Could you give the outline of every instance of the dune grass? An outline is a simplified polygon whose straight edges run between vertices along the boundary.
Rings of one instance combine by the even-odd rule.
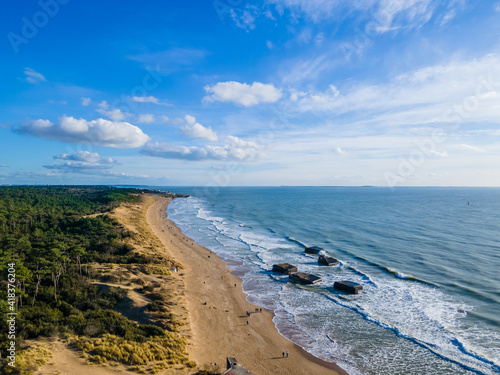
[[[142,342],[133,341],[114,335],[106,334],[99,337],[91,338],[83,336],[74,338],[72,341],[84,354],[89,362],[101,364],[109,361],[113,361],[128,365],[141,365],[152,364],[159,366],[186,364],[190,361],[186,354],[186,340],[171,332],[165,331],[163,335],[152,337]],[[162,362],[162,365],[156,362]]]

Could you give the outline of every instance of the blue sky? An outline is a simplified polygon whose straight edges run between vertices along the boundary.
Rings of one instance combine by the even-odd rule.
[[[500,1],[373,0],[353,1],[321,0],[239,0],[164,2],[146,0],[139,2],[55,0],[21,2],[8,0],[0,17],[0,80],[0,184],[136,184],[159,185],[331,185],[424,186],[500,186]]]

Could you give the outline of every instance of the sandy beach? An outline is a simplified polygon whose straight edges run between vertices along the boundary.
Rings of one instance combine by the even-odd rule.
[[[182,279],[185,286],[185,296],[189,317],[190,333],[188,350],[190,358],[201,366],[215,363],[222,368],[225,364],[226,357],[234,357],[250,371],[256,375],[327,374],[348,374],[334,364],[318,360],[279,334],[272,320],[272,314],[248,302],[242,288],[240,279],[229,271],[222,259],[207,249],[196,244],[182,233],[167,217],[166,210],[171,198],[154,197],[155,201],[147,210],[147,220],[151,228],[165,246],[169,255],[182,264],[184,268],[178,271],[178,277]],[[282,352],[288,352],[288,357],[283,359]],[[252,313],[248,316],[247,311]]]

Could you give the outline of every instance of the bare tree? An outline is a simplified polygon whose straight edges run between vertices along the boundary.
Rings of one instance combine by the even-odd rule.
[[[52,278],[54,285],[54,297],[56,303],[57,301],[57,286],[59,279],[61,275],[61,268],[59,267],[56,273],[53,270],[52,273]]]
[[[39,287],[41,282],[42,276],[41,274],[37,273],[36,276],[37,279],[36,288],[33,298],[32,303],[33,306],[35,301],[35,300],[38,293]]]
[[[80,255],[77,255],[76,257],[77,263],[79,267],[79,271],[81,277],[82,275],[82,266],[81,262]]]

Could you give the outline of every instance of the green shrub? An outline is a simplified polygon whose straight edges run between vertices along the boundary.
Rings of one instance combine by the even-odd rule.
[[[154,301],[146,306],[145,309],[147,311],[155,312],[160,311],[162,311],[164,307],[164,303],[159,301]]]

